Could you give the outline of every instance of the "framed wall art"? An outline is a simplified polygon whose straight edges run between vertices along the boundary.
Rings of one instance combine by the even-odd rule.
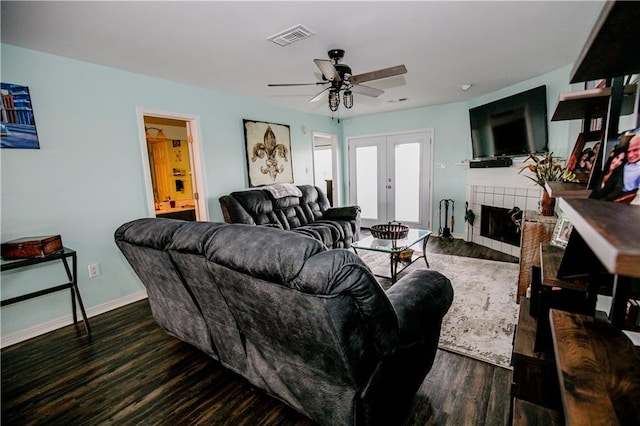
[[[2,96],[2,103],[0,111],[0,148],[40,149],[39,143],[29,89],[28,87],[16,84],[4,83],[0,83],[0,92]]]
[[[243,119],[249,186],[255,187],[279,183],[293,183],[293,173],[291,157],[290,126],[286,125],[257,121]]]

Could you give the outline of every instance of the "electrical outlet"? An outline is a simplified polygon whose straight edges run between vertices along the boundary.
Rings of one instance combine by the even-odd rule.
[[[446,164],[444,163],[436,163],[436,168],[438,168],[442,169],[446,168]]]
[[[99,263],[96,263],[88,265],[89,277],[89,278],[93,278],[100,275],[101,274],[100,267]]]

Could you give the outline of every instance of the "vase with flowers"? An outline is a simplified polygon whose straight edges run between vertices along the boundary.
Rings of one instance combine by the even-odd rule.
[[[533,181],[543,189],[541,204],[541,214],[545,216],[552,216],[554,213],[555,203],[555,199],[550,196],[547,191],[545,185],[548,182],[579,182],[574,173],[565,166],[565,161],[558,157],[554,157],[552,152],[548,152],[541,157],[531,154],[525,159],[523,163],[532,162],[532,164],[527,164],[522,167],[518,173],[519,174],[526,170],[530,171],[534,174],[525,176]]]

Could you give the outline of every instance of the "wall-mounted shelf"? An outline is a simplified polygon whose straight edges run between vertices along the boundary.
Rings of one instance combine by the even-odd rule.
[[[640,277],[640,216],[640,207],[632,205],[591,199],[568,199],[560,198],[560,207],[574,227],[560,266],[559,276],[565,276],[577,270],[584,272],[592,272],[597,268],[602,268],[613,275],[612,306],[609,315],[610,322],[617,327],[624,327],[627,301],[637,290],[633,280]]]
[[[589,199],[570,199],[560,198],[559,206],[572,224],[609,273],[623,275],[640,279],[640,207],[626,204]]]
[[[626,2],[617,1],[615,2],[606,2],[590,36],[577,59],[571,74],[570,83],[575,83],[606,78],[618,77],[637,73],[640,68],[640,57],[635,50],[640,39],[640,7],[633,1]]]
[[[557,102],[551,121],[555,121],[579,119],[583,119],[588,115],[592,118],[601,118],[607,115],[612,90],[611,87],[606,87],[572,92],[561,93]],[[621,115],[628,115],[634,113],[634,106],[637,88],[637,84],[631,84],[624,87],[621,108]]]
[[[545,188],[551,197],[558,198],[588,198],[592,190],[586,188],[586,184],[581,183],[563,182],[548,182],[545,184]]]

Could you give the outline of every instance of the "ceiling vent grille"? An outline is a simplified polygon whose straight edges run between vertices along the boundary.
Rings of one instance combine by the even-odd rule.
[[[312,31],[300,24],[288,29],[281,32],[268,37],[268,41],[269,40],[280,46],[284,47],[297,41],[303,40],[310,37],[315,34]]]

